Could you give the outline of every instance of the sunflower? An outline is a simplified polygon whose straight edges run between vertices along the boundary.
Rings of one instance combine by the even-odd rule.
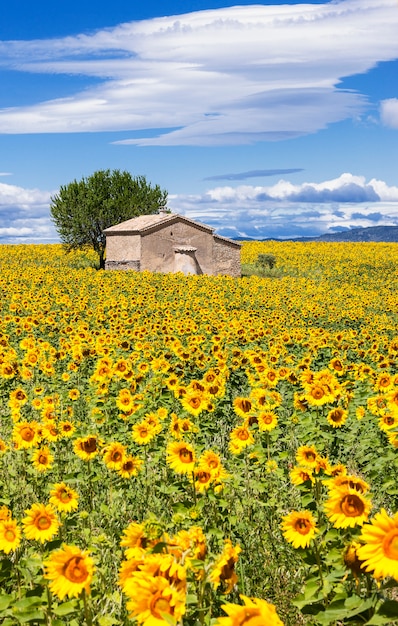
[[[162,626],[168,621],[162,616],[168,616],[171,623],[176,623],[180,621],[185,612],[185,593],[176,589],[162,576],[148,576],[145,572],[140,575],[142,576],[134,575],[134,587],[131,592],[130,599],[127,603],[127,608],[130,613],[129,617],[138,621],[138,623],[147,626]]]
[[[78,508],[78,500],[79,496],[77,492],[63,482],[55,484],[53,488],[50,492],[50,497],[49,502],[61,512],[69,512]]]
[[[50,590],[62,601],[66,595],[70,598],[74,597],[78,597],[84,589],[86,593],[90,593],[90,585],[94,571],[94,563],[92,558],[85,551],[81,551],[80,548],[63,544],[62,548],[52,552],[48,560],[44,562],[45,574],[45,578],[51,581],[49,585]]]
[[[290,472],[290,477],[292,484],[297,486],[306,483],[307,481],[311,481],[311,483],[315,483],[315,479],[313,476],[313,470],[307,467],[305,469],[304,467],[296,466]]]
[[[363,571],[363,562],[358,557],[358,550],[362,545],[356,541],[352,541],[345,549],[343,555],[343,560],[346,567],[351,570],[355,578],[357,579],[359,574]]]
[[[304,548],[308,546],[318,531],[316,527],[316,523],[315,519],[310,511],[305,510],[303,511],[294,511],[283,517],[281,526],[285,539],[292,544],[294,548]]]
[[[0,521],[0,549],[7,554],[11,551],[15,551],[18,547],[20,543],[21,539],[21,531],[16,522],[9,518],[4,520]]]
[[[392,577],[398,581],[398,512],[391,518],[387,513],[383,507],[374,517],[370,523],[363,526],[360,540],[366,544],[357,549],[358,558],[363,562],[363,567],[377,579],[387,577]]]
[[[380,429],[386,432],[398,426],[398,415],[396,412],[394,415],[390,413],[388,413],[381,416],[378,421],[378,425]]]
[[[89,435],[89,436],[78,438],[75,440],[73,445],[75,454],[83,460],[88,461],[95,457],[99,451],[99,442],[97,436],[93,435]]]
[[[137,580],[141,579],[144,574],[155,577],[161,576],[167,580],[176,590],[186,592],[186,577],[187,573],[186,566],[181,564],[172,554],[158,553],[154,554],[146,554],[141,558],[137,559],[133,559],[134,564],[132,568],[125,566],[121,569],[119,579],[124,592],[130,597],[134,598],[136,590],[135,588]],[[124,576],[130,568],[130,577]]]
[[[13,431],[13,441],[18,444],[18,448],[28,449],[35,447],[38,443],[39,439],[37,431],[38,423],[34,421],[30,422],[26,421],[22,421],[15,425]]]
[[[332,409],[328,412],[327,419],[328,423],[335,428],[342,427],[345,423],[347,419],[348,415],[348,411],[338,407]]]
[[[8,448],[6,442],[2,439],[0,437],[0,454],[6,452]]]
[[[331,394],[326,386],[319,383],[314,382],[308,389],[304,395],[304,399],[305,399],[307,403],[313,406],[321,406],[334,400],[334,396]]]
[[[59,422],[58,426],[59,436],[62,438],[68,438],[72,436],[75,430],[75,426],[74,425],[71,421],[67,420]]]
[[[142,445],[146,445],[154,438],[156,434],[156,430],[145,420],[133,425],[132,430],[132,438],[137,444]]]
[[[254,442],[254,438],[252,433],[248,427],[244,425],[238,426],[231,431],[230,438],[230,451],[235,454],[239,454],[244,448],[253,444]]]
[[[137,457],[131,456],[126,456],[120,467],[117,471],[119,475],[123,478],[127,479],[137,475],[140,469],[143,464],[143,460],[142,460]]]
[[[7,506],[3,505],[1,506],[0,507],[0,523],[3,521],[11,519],[11,512],[8,508]]]
[[[197,467],[193,473],[193,480],[196,491],[200,493],[204,493],[211,485],[214,480],[214,478],[211,473],[211,472],[203,468]]]
[[[136,559],[137,555],[141,556],[145,548],[149,547],[149,541],[145,531],[145,525],[141,523],[131,522],[127,528],[123,531],[124,535],[119,544],[124,548],[126,548],[126,555],[127,559]]]
[[[208,395],[199,390],[189,390],[181,399],[181,404],[183,408],[189,413],[194,416],[198,416],[203,410],[205,410],[209,399]]]
[[[318,454],[314,446],[307,446],[303,445],[305,446],[300,446],[297,450],[296,455],[296,459],[298,463],[304,466],[312,468],[316,468],[318,461]]]
[[[167,462],[175,472],[181,474],[192,473],[194,469],[196,461],[195,452],[193,446],[186,442],[182,441],[170,443],[167,447]]]
[[[32,507],[24,512],[28,515],[22,520],[25,536],[29,539],[41,541],[43,543],[52,539],[57,534],[59,526],[59,522],[55,510],[51,504],[47,505],[36,503]]]
[[[80,392],[78,389],[74,388],[72,389],[70,389],[68,393],[69,398],[73,401],[76,401],[80,396]]]
[[[119,470],[126,457],[126,447],[118,442],[113,442],[106,447],[105,452],[103,459],[106,466],[110,469],[115,470]]]
[[[250,598],[241,594],[240,597],[244,604],[244,606],[230,603],[221,606],[228,617],[219,617],[213,626],[283,626],[283,623],[278,616],[276,612],[275,606],[262,599],[254,598]]]
[[[201,456],[198,462],[198,467],[211,473],[213,478],[222,480],[227,477],[227,473],[222,465],[220,457],[218,454],[211,450],[206,450]]]
[[[368,492],[370,488],[369,484],[361,478],[357,476],[344,474],[337,476],[331,481],[329,485],[329,489],[333,490],[349,488],[354,490],[362,494],[364,494]]]
[[[222,583],[225,587],[224,593],[230,593],[237,582],[238,578],[235,572],[235,565],[238,559],[241,549],[239,545],[233,547],[230,539],[225,539],[224,549],[220,556],[216,560],[210,573],[209,579],[216,591]]]
[[[266,412],[260,412],[257,417],[257,421],[259,430],[263,432],[273,430],[277,426],[278,422],[278,416],[274,412],[268,411]]]
[[[325,503],[325,511],[330,521],[335,528],[342,528],[353,527],[356,525],[361,525],[367,521],[371,507],[371,502],[364,497],[360,492],[350,487],[333,489],[329,498]]]
[[[40,472],[43,473],[50,469],[54,460],[54,456],[52,455],[48,446],[43,446],[35,451],[32,456],[32,463],[35,469]]]
[[[251,400],[247,397],[236,397],[233,402],[233,406],[235,413],[241,417],[246,418],[250,413],[254,411],[253,405]]]

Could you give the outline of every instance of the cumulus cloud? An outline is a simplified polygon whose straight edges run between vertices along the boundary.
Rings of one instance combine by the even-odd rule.
[[[363,177],[345,173],[337,178],[319,183],[307,182],[297,185],[283,179],[271,186],[232,185],[213,187],[199,195],[169,195],[169,208],[173,211],[214,227],[219,234],[232,238],[241,237],[257,239],[272,238],[292,238],[304,236],[313,236],[352,228],[382,225],[398,225],[398,187],[390,186],[383,181],[375,179],[368,181]],[[0,183],[0,243],[42,243],[58,241],[57,234],[51,221],[49,207],[53,192],[30,189]]]
[[[49,206],[52,192],[43,191],[36,189],[27,189],[17,186],[0,183],[0,243],[42,243],[56,241],[57,235],[50,218]]]
[[[292,138],[324,128],[330,123],[361,115],[367,108],[366,95],[338,88],[342,77],[366,72],[380,62],[398,58],[398,14],[396,0],[340,0],[323,4],[269,5],[236,6],[128,23],[89,34],[50,40],[0,42],[0,56],[3,67],[17,71],[77,75],[98,79],[95,85],[66,97],[0,111],[0,133],[18,133],[156,130],[156,136],[136,137],[120,142],[142,145],[232,145]]]
[[[314,236],[346,229],[379,225],[398,225],[398,187],[389,186],[383,181],[373,179],[367,182],[365,178],[346,173],[335,179],[319,183],[307,182],[297,186],[283,179],[271,186],[259,186],[241,185],[237,187],[228,186],[211,188],[201,196],[170,196],[169,202],[171,209],[214,226],[219,233],[229,237],[268,238],[292,238],[306,236]]]
[[[398,98],[390,98],[382,101],[380,107],[380,112],[382,123],[385,125],[398,130]]]

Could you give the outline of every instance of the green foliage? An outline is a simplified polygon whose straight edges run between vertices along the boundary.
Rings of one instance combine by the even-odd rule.
[[[82,248],[86,246],[92,247],[99,256],[100,262],[100,267],[104,267],[104,261],[106,238],[103,231],[107,228],[124,221],[145,214],[154,214],[167,203],[167,192],[161,189],[158,185],[154,186],[147,182],[145,176],[132,177],[129,172],[117,170],[100,170],[88,177],[60,187],[59,193],[52,197],[50,208],[54,223],[61,240],[69,250]]]
[[[267,267],[272,270],[276,264],[276,259],[275,255],[271,254],[260,253],[257,258],[257,263],[260,267],[260,268],[264,270]]]

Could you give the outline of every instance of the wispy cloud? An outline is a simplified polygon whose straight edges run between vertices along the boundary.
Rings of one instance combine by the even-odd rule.
[[[12,175],[12,173],[10,172],[0,172],[0,177],[3,177]]]
[[[366,72],[380,62],[398,58],[398,13],[396,0],[342,0],[323,4],[232,7],[129,23],[90,34],[51,40],[0,42],[1,65],[16,71],[83,75],[98,78],[98,83],[68,97],[42,102],[31,106],[11,107],[0,112],[0,133],[38,133],[130,130],[133,138],[120,142],[141,145],[233,145],[290,138],[317,131],[334,122],[366,113],[368,105],[366,95],[338,88],[343,77]],[[134,137],[134,130],[162,129],[156,136]],[[381,113],[385,120],[390,119],[388,100]]]
[[[239,173],[223,174],[216,175],[204,178],[203,180],[207,181],[228,180],[245,180],[249,178],[262,177],[269,177],[277,175],[282,175],[304,171],[302,168],[291,168],[289,169],[275,169],[253,170]]]

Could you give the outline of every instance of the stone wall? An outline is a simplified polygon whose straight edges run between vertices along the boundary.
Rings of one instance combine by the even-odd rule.
[[[127,261],[125,260],[121,261],[117,261],[111,260],[109,261],[105,261],[105,270],[131,270],[140,271],[140,261]]]
[[[138,234],[117,234],[108,234],[106,240],[106,257],[112,262],[129,262],[140,261],[141,255],[141,236]]]
[[[141,246],[141,270],[146,270],[166,273],[179,271],[178,262],[176,266],[176,257],[175,248],[181,245],[190,246],[195,249],[195,259],[197,264],[196,273],[213,274],[213,259],[212,255],[213,245],[213,235],[209,230],[201,229],[181,221],[169,225],[165,225],[149,233],[145,233],[142,237]]]
[[[213,254],[214,262],[214,274],[219,275],[229,275],[235,277],[241,277],[241,272],[240,249],[241,248],[227,241],[214,238]]]

